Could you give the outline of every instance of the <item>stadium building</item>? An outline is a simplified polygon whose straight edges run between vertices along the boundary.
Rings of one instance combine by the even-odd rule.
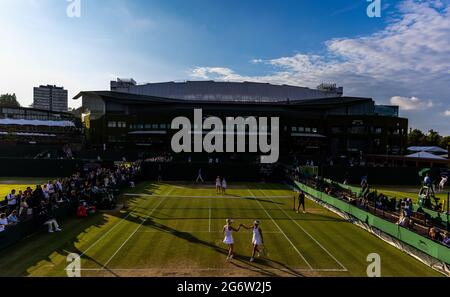
[[[228,117],[250,116],[261,117],[280,117],[280,160],[287,160],[295,156],[301,159],[321,161],[345,157],[358,159],[362,154],[377,154],[400,155],[406,152],[408,120],[399,116],[398,106],[376,105],[373,99],[343,96],[343,88],[322,84],[316,89],[292,86],[249,82],[231,82],[197,81],[138,84],[133,80],[119,80],[111,82],[111,91],[82,91],[74,99],[81,99],[88,145],[105,151],[117,151],[130,157],[145,156],[171,152],[171,138],[176,131],[169,128],[174,117],[182,116],[193,119],[193,109],[202,109],[205,117],[216,116],[224,120]],[[205,161],[212,156],[195,154],[188,157]],[[243,156],[220,155],[216,158],[239,159]]]
[[[83,145],[82,128],[81,122],[77,117],[70,113],[64,112],[58,112],[40,109],[20,107],[0,107],[0,157],[5,157],[12,158],[16,157],[25,158],[70,158],[74,150],[81,150]]]

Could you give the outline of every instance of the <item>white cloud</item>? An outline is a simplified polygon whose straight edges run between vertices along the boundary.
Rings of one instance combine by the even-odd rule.
[[[433,102],[430,100],[426,102],[416,97],[412,97],[408,98],[399,96],[393,96],[390,101],[392,105],[397,105],[402,109],[409,111],[416,110],[421,110],[428,109],[432,107],[433,107]]]
[[[323,82],[334,82],[344,86],[345,95],[372,97],[380,104],[389,104],[393,98],[403,109],[404,115],[409,117],[412,123],[424,129],[439,129],[443,132],[450,134],[450,126],[422,113],[433,108],[438,113],[438,106],[449,99],[448,95],[450,60],[450,5],[448,1],[433,1],[405,0],[398,4],[397,14],[392,16],[390,21],[384,29],[369,35],[352,38],[337,38],[327,41],[325,55],[315,55],[299,53],[292,56],[282,57],[266,60],[254,59],[250,62],[270,67],[273,72],[262,76],[246,76],[226,67],[197,67],[193,75],[201,73],[203,79],[243,80],[296,85],[314,87]],[[432,98],[434,105],[430,101],[424,102],[418,99],[419,103],[412,98]]]
[[[450,110],[446,110],[443,114],[445,116],[450,117]]]

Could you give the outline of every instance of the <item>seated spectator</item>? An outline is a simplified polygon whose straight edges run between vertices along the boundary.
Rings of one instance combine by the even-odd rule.
[[[17,216],[17,212],[18,211],[14,210],[12,212],[7,218],[9,225],[17,225],[19,222],[19,220]]]
[[[413,209],[413,204],[411,199],[406,199],[405,201],[405,205],[404,209],[405,211],[405,215],[409,218],[411,217]]]
[[[54,217],[50,214],[48,210],[44,209],[41,213],[41,215],[44,219],[44,225],[47,225],[48,227],[48,233],[59,232],[63,230],[59,228],[59,225]]]
[[[86,203],[84,203],[80,205],[77,210],[77,216],[81,218],[87,217],[88,216],[87,214],[87,210],[85,204]]]
[[[398,223],[397,221],[397,225],[404,227],[408,227],[409,225],[409,218],[405,215],[405,211],[403,209],[400,213],[400,217]]]
[[[437,241],[442,241],[442,237],[439,231],[436,227],[431,227],[428,234],[431,239]]]
[[[444,234],[444,237],[442,241],[443,244],[446,245],[450,247],[450,234],[447,230]]]
[[[9,226],[9,223],[7,217],[5,213],[1,213],[0,216],[0,227],[1,225],[4,229],[5,228]]]

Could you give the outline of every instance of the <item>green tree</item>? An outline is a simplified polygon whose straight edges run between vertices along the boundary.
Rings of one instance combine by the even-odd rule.
[[[427,145],[432,146],[438,146],[441,144],[441,140],[442,138],[436,130],[435,132],[432,128],[431,130],[429,130],[427,135],[426,136],[426,141]]]
[[[18,101],[17,102],[16,94],[7,94],[9,93],[1,95],[0,96],[0,107],[20,107],[20,105]]]
[[[441,141],[440,146],[441,147],[445,149],[447,149],[450,144],[450,136],[444,136],[446,137],[442,137]]]
[[[425,145],[426,140],[426,136],[421,130],[417,129],[412,129],[408,135],[408,146],[421,146]]]

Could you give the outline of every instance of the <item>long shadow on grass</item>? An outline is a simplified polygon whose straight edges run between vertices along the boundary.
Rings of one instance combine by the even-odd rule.
[[[171,227],[156,222],[150,217],[144,224],[145,226],[150,227],[159,231],[167,233],[175,236],[179,238],[187,241],[191,243],[198,244],[211,248],[217,252],[225,256],[228,255],[228,250],[224,248],[219,247],[209,242],[202,240],[190,233],[186,232],[182,232]],[[239,268],[244,269],[251,271],[256,271],[268,276],[279,276],[279,275],[267,269],[253,264],[249,262],[244,260],[247,257],[241,256],[237,256],[233,258],[248,266],[239,265],[233,261],[232,264]],[[294,276],[302,276],[301,274],[285,265],[277,261],[265,259],[259,261],[261,265],[269,266],[270,269],[278,269],[282,272],[290,274]],[[285,268],[283,270],[278,267],[270,264],[275,263]]]
[[[59,222],[63,228],[63,232],[49,234],[45,232],[45,228],[42,226],[42,230],[1,251],[0,258],[0,276],[25,276],[29,275],[31,269],[42,267],[41,262],[53,263],[54,259],[54,254],[56,253],[64,257],[71,253],[83,254],[82,258],[93,262],[101,267],[103,266],[94,259],[86,255],[75,246],[80,242],[80,235],[88,233],[87,229],[94,227],[101,229],[109,222],[104,214],[99,214],[85,219],[80,219],[73,216]],[[135,209],[127,211],[119,211],[107,212],[108,215],[117,217],[120,220],[104,231],[107,232],[112,228],[122,219],[131,220],[136,219],[129,215]],[[139,191],[144,188],[149,189],[156,188],[160,186],[144,183],[139,185],[133,191]],[[127,198],[127,203],[135,208],[142,198]],[[54,270],[49,270],[44,272],[45,274],[59,272]],[[58,263],[57,269],[61,265],[61,273],[66,266]],[[93,242],[105,233],[101,232]],[[110,273],[114,274],[111,270]]]
[[[277,202],[270,200],[264,199],[257,197],[243,197],[243,199],[262,202],[273,204],[283,205],[285,204],[281,202]]]
[[[268,276],[278,277],[280,275],[272,271],[274,270],[278,270],[282,273],[285,273],[297,277],[303,277],[303,275],[293,269],[278,261],[267,259],[257,259],[256,262],[249,262],[245,260],[249,258],[247,258],[240,256],[233,258],[241,262],[246,265],[240,265],[235,262],[231,262],[231,264],[237,267],[237,268],[260,272]],[[258,263],[265,266],[269,266],[266,269],[256,265],[254,265]],[[283,268],[281,268],[271,264],[273,263],[277,264]]]
[[[30,274],[29,270],[34,267],[39,268],[39,263],[43,261],[52,263],[54,259],[53,253],[66,256],[71,253],[76,253],[81,254],[76,245],[79,241],[79,235],[87,232],[86,229],[93,227],[101,228],[107,221],[103,215],[96,215],[96,216],[83,220],[72,218],[60,222],[63,228],[63,232],[48,234],[43,231],[35,234],[8,248],[2,251],[0,258],[0,264],[3,268],[0,272],[1,276],[26,276]],[[65,267],[61,267],[63,270]]]

